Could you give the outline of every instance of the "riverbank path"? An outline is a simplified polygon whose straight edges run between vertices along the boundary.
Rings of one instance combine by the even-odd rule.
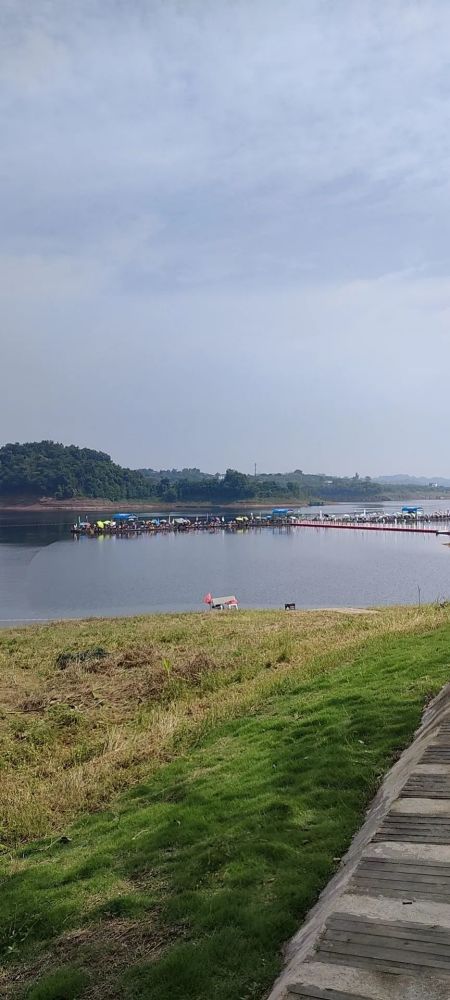
[[[287,966],[270,994],[269,1000],[442,1000],[450,1000],[450,686],[447,686],[427,711],[414,741],[390,772],[339,870],[289,947]]]

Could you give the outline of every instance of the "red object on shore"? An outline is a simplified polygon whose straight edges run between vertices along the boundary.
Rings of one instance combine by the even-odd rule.
[[[203,603],[207,604],[211,604],[213,599],[211,593],[207,593],[203,598]]]

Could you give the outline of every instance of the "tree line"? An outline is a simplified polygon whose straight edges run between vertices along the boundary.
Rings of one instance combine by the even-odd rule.
[[[325,475],[308,475],[299,470],[286,474],[265,474],[251,476],[229,468],[224,475],[210,475],[194,469],[156,471],[152,469],[131,470],[114,463],[106,452],[48,441],[7,444],[0,449],[0,495],[4,497],[48,497],[57,499],[96,498],[115,501],[126,500],[147,500],[171,503],[193,502],[217,504],[242,500],[255,501],[284,499],[286,503],[310,502],[317,499],[328,500],[357,500],[382,499],[387,489],[375,482],[357,477],[328,479]]]

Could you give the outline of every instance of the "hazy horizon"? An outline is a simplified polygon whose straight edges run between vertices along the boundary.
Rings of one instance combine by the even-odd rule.
[[[106,450],[118,463],[132,467],[226,469],[323,470],[330,475],[420,475],[424,467],[446,472],[450,301],[448,62],[450,7],[441,0],[345,0],[338,5],[325,0],[226,0],[208,6],[198,0],[136,0],[128,5],[119,0],[16,0],[0,10],[0,111],[2,130],[0,269],[1,358],[0,381],[0,431],[3,441],[52,439]]]

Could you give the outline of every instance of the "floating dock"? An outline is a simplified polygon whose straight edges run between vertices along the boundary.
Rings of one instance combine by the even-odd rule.
[[[227,519],[223,516],[208,514],[195,514],[187,515],[170,514],[166,517],[147,514],[116,514],[113,518],[91,522],[79,519],[70,530],[75,537],[85,536],[113,535],[119,537],[129,537],[141,534],[201,532],[239,532],[267,528],[277,529],[306,528],[390,532],[450,536],[450,511],[440,511],[425,514],[421,509],[406,508],[396,513],[380,512],[376,513],[334,514],[321,512],[320,516],[309,516],[285,508],[274,508],[270,514],[238,515]]]

